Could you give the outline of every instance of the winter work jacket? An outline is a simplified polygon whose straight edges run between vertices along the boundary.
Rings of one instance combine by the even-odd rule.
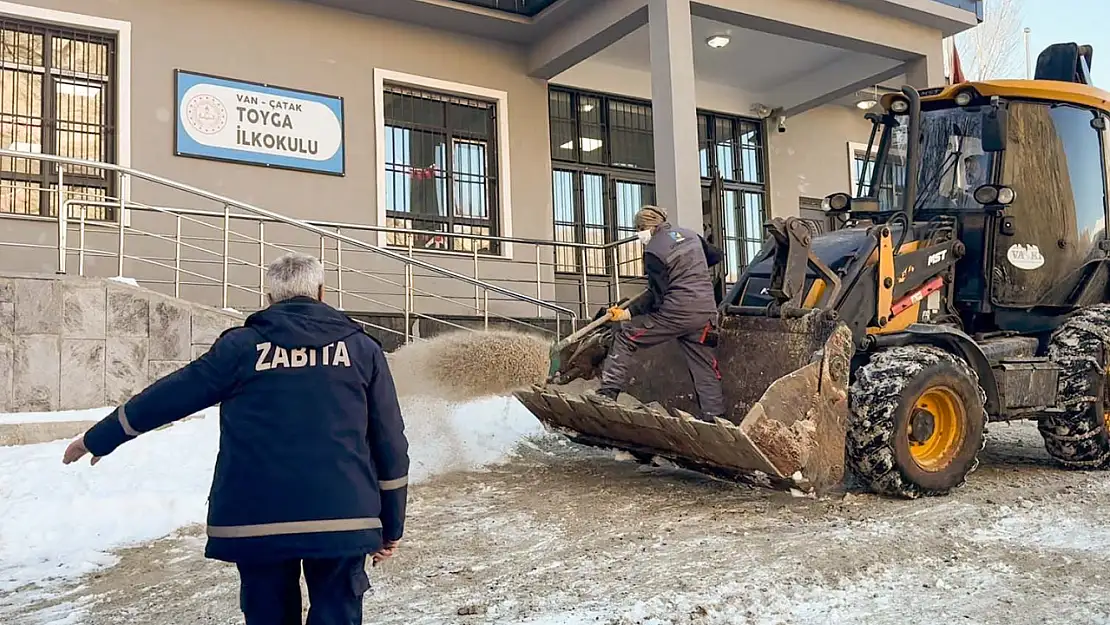
[[[629,308],[632,315],[649,314],[660,322],[680,328],[700,326],[715,316],[717,307],[710,267],[717,265],[721,259],[719,252],[694,231],[664,223],[659,226],[644,249],[643,257],[648,285],[648,294]]]
[[[408,445],[393,380],[380,345],[344,314],[312,298],[293,298],[248,316],[244,326],[225,331],[205,355],[140,392],[88,431],[83,440],[93,456],[105,456],[136,436],[220,403],[220,442],[209,500],[206,557],[232,562],[254,562],[358,556],[378,550],[382,541],[402,538],[407,495]]]

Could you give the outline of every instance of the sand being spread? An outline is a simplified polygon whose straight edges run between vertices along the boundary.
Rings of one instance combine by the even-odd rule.
[[[457,402],[510,394],[514,390],[544,382],[548,373],[551,341],[541,336],[503,330],[499,331],[460,331],[441,335],[429,340],[404,346],[389,355],[388,360],[400,397],[417,396]]]

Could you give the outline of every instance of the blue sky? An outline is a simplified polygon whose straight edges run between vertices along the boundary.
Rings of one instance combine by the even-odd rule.
[[[1024,0],[1024,26],[1031,28],[1030,41],[1034,63],[1038,53],[1052,43],[1069,42],[1092,45],[1094,49],[1092,65],[1092,79],[1095,85],[1105,90],[1110,90],[1110,0]]]

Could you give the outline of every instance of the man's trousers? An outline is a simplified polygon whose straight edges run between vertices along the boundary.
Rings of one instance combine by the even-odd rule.
[[[639,349],[655,346],[671,340],[677,340],[686,359],[703,416],[725,416],[725,403],[715,347],[707,340],[716,330],[712,321],[692,327],[687,324],[672,324],[649,315],[643,315],[624,322],[614,341],[603,367],[600,391],[623,391],[635,353]]]
[[[362,625],[362,598],[371,585],[365,569],[366,555],[348,558],[295,560],[261,564],[239,564],[240,582],[240,605],[245,617],[246,625],[301,625],[302,605],[300,581],[302,566],[308,591],[310,607],[306,623],[310,625]]]

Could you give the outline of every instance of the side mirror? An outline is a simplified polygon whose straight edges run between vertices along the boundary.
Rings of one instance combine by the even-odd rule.
[[[1007,131],[1007,116],[1008,112],[1005,108],[998,106],[986,107],[982,115],[982,149],[987,152],[997,152],[1005,150]]]

